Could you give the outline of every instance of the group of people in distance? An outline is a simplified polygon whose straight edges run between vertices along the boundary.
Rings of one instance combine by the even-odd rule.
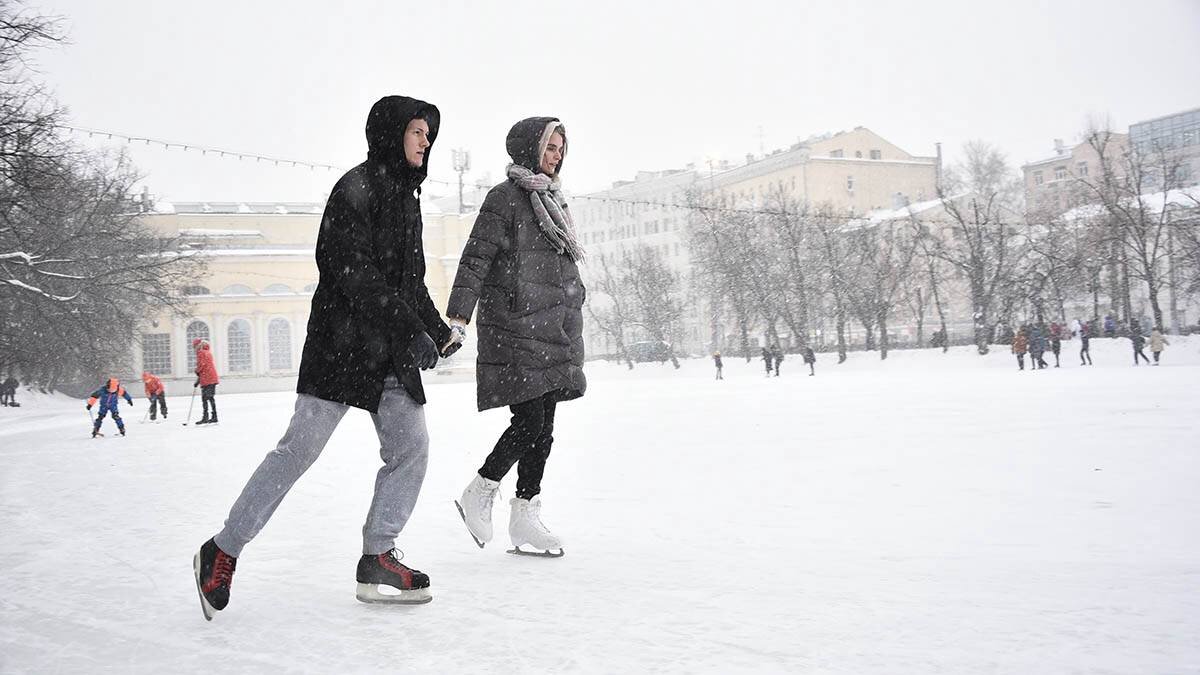
[[[1011,338],[1011,350],[1017,359],[1019,370],[1025,370],[1025,356],[1029,355],[1031,371],[1048,368],[1044,356],[1047,351],[1052,352],[1055,362],[1054,367],[1060,367],[1060,355],[1062,342],[1077,336],[1080,340],[1079,357],[1082,365],[1093,365],[1090,349],[1093,329],[1090,322],[1076,320],[1072,327],[1052,322],[1048,328],[1042,324],[1032,324],[1022,325]],[[1147,340],[1137,319],[1131,319],[1129,333],[1133,351],[1134,365],[1139,365],[1139,359],[1151,363],[1143,351]],[[1150,332],[1149,338],[1154,365],[1159,365],[1161,354],[1170,343],[1156,325]],[[1107,327],[1104,334],[1111,339],[1116,337],[1115,331]]]

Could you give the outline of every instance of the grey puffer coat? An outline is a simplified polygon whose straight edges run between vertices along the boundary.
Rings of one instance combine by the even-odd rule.
[[[587,388],[583,368],[582,308],[586,292],[575,262],[566,253],[560,253],[541,231],[527,192],[508,179],[492,189],[486,197],[462,255],[447,308],[447,316],[469,319],[478,304],[477,404],[480,410],[522,403],[553,392],[558,401],[581,397]],[[522,120],[511,129],[506,143],[515,164],[537,171],[548,124],[559,124],[556,118],[542,117]]]

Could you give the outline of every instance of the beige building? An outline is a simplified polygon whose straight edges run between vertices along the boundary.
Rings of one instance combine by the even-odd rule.
[[[1061,139],[1054,139],[1055,150],[1052,156],[1026,164],[1022,167],[1026,204],[1032,210],[1043,210],[1058,214],[1080,205],[1095,201],[1094,195],[1088,195],[1081,185],[1080,181],[1096,180],[1101,172],[1100,156],[1092,144],[1086,141],[1067,147]],[[1127,134],[1111,133],[1105,148],[1105,154],[1109,156],[1113,170],[1119,170],[1122,163],[1120,158],[1129,148],[1129,138]]]
[[[223,392],[291,390],[295,385],[313,293],[318,280],[315,249],[324,204],[314,203],[157,203],[154,211],[142,216],[143,221],[166,236],[180,236],[190,254],[204,258],[206,275],[183,289],[192,307],[186,318],[164,314],[144,325],[135,343],[133,358],[136,372],[148,370],[162,377],[170,395],[189,393],[192,387],[195,358],[190,342],[197,337],[207,339],[212,345]],[[428,287],[437,307],[444,309],[463,245],[474,221],[474,214],[442,213],[431,199],[423,215]],[[454,363],[471,363],[470,353],[455,357]]]
[[[717,174],[700,182],[713,190],[732,196],[739,205],[763,206],[770,194],[779,193],[808,205],[830,205],[840,212],[860,215],[874,210],[894,208],[908,202],[921,202],[936,197],[940,178],[940,162],[937,156],[915,156],[892,144],[865,127],[857,127],[851,131],[809,139],[785,151],[778,151],[761,158],[748,157],[747,164]]]
[[[723,164],[706,168],[638,173],[633,181],[618,181],[611,189],[582,196],[571,202],[581,236],[590,256],[612,254],[637,246],[651,246],[681,276],[688,312],[679,328],[677,349],[686,353],[705,354],[711,346],[713,311],[704,305],[706,300],[692,292],[691,267],[686,244],[686,227],[691,211],[674,205],[684,205],[689,189],[727,195],[740,208],[767,207],[769,196],[777,193],[812,206],[830,205],[840,213],[861,214],[936,198],[940,177],[939,157],[912,155],[863,127],[858,127],[851,131],[816,137],[762,157],[748,156],[745,164],[734,167]],[[606,335],[592,327],[584,332],[590,355],[609,354],[614,346]],[[645,336],[629,335],[629,342]]]

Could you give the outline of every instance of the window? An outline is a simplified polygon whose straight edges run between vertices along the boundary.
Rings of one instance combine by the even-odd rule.
[[[292,291],[290,287],[284,284],[276,283],[267,286],[263,291],[263,295],[275,295],[292,294]]]
[[[870,159],[875,160],[881,160],[881,151],[876,149],[872,149],[874,150],[870,150]]]
[[[854,191],[854,177],[848,174],[846,182],[847,189],[850,193]]]
[[[1067,170],[1065,166],[1060,166],[1054,168],[1055,176],[1055,180],[1065,180],[1067,176]]]
[[[235,296],[248,295],[253,295],[254,293],[250,287],[242,284],[234,284],[227,287],[222,291],[222,295],[231,295]]]
[[[211,291],[207,287],[201,286],[185,286],[180,289],[183,296],[189,296],[211,295]]]
[[[290,370],[292,361],[291,356],[291,334],[289,321],[281,318],[271,319],[268,325],[268,351],[269,369],[274,370]]]
[[[230,323],[227,330],[228,346],[228,364],[230,372],[249,372],[251,368],[251,336],[249,323],[243,319],[236,319]]]
[[[855,151],[855,158],[862,158],[862,152],[860,151]]]
[[[838,149],[830,152],[830,157],[839,158],[843,157],[843,149]]]
[[[152,373],[171,373],[170,333],[156,333],[154,334],[142,334],[141,338],[142,348],[142,357],[143,369]]]
[[[185,334],[186,338],[185,351],[187,354],[188,372],[194,372],[196,365],[195,349],[191,345],[195,339],[210,340],[210,333],[208,325],[204,322],[199,320],[194,320],[187,326]]]
[[[1088,166],[1087,162],[1078,162],[1077,165],[1077,171],[1076,169],[1077,176],[1084,177],[1088,176],[1089,174]]]
[[[1033,176],[1035,185],[1041,186],[1044,182],[1043,173],[1040,171],[1034,171]]]

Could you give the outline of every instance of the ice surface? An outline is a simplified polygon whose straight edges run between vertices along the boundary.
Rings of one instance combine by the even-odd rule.
[[[682,368],[588,364],[591,388],[586,398],[560,405],[543,494],[543,520],[567,541],[567,555],[557,561],[506,555],[508,505],[497,499],[497,538],[483,551],[473,544],[452,504],[508,421],[504,412],[475,413],[473,384],[429,377],[430,470],[416,513],[400,540],[407,563],[432,575],[434,602],[416,607],[366,606],[353,598],[361,528],[379,458],[368,415],[350,412],[325,452],[239,561],[230,606],[207,624],[200,614],[192,578],[191,555],[219,527],[245,480],[286,427],[293,394],[218,395],[222,423],[213,428],[182,427],[187,398],[172,398],[168,424],[138,424],[146,400],[125,413],[131,436],[90,440],[84,402],[18,394],[25,407],[0,412],[0,672],[351,672],[395,668],[408,672],[643,671],[878,673],[1176,673],[1200,671],[1200,395],[1200,339],[1172,338],[1162,367],[1133,367],[1128,340],[1093,339],[1094,368],[1076,366],[1077,342],[1064,343],[1064,368],[1018,373],[1012,355],[893,351],[886,362],[864,353],[837,367],[833,355],[820,354],[815,378],[791,355],[778,378],[764,378],[761,361],[725,357],[725,382],[713,381],[710,359],[685,361]],[[500,488],[511,497],[514,474]]]

